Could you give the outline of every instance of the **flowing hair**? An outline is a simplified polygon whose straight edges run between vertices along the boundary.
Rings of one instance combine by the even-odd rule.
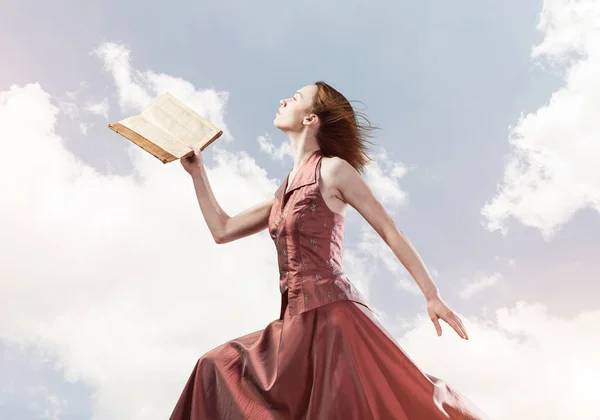
[[[363,113],[355,110],[347,99],[338,91],[323,81],[319,81],[314,84],[319,88],[313,100],[313,107],[311,111],[319,117],[320,123],[319,128],[316,134],[317,141],[324,155],[329,157],[336,156],[345,160],[360,173],[364,171],[366,164],[372,160],[367,154],[367,144],[374,145],[368,139],[372,137],[373,133],[379,127],[374,127]]]

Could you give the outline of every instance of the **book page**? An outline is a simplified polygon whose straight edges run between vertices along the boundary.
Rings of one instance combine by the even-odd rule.
[[[166,93],[160,97],[152,104],[142,111],[141,115],[144,119],[164,132],[168,133],[181,143],[179,147],[183,147],[186,151],[184,154],[188,152],[190,146],[196,148],[202,148],[218,134],[220,130],[179,101],[170,94]],[[181,157],[182,155],[170,152],[177,157]],[[154,141],[154,137],[147,137],[151,140]]]
[[[170,154],[178,158],[179,158],[186,154],[190,151],[190,148],[185,145],[172,134],[163,130],[145,119],[142,115],[134,115],[136,116],[129,117],[121,121],[120,124],[130,129],[158,146]]]

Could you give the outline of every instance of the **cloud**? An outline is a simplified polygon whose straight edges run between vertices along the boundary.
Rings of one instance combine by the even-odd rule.
[[[563,318],[550,314],[544,305],[519,302],[514,307],[497,309],[492,317],[463,318],[470,337],[469,341],[461,340],[445,323],[442,337],[436,337],[432,322],[423,315],[405,325],[404,329],[395,335],[400,336],[399,343],[424,371],[444,379],[472,400],[493,419],[536,420],[561,420],[565,419],[596,420],[600,409],[596,396],[600,383],[600,335],[596,326],[600,321],[600,310],[583,312],[570,319]]]
[[[390,248],[370,226],[365,222],[361,222],[361,234],[356,246],[357,250],[363,258],[364,264],[373,266],[375,262],[379,263],[384,268],[391,273],[396,281],[395,286],[400,289],[409,292],[414,295],[419,295],[421,291],[406,269],[402,265]]]
[[[45,388],[41,387],[37,387],[32,390],[32,398],[37,398],[41,397],[46,402],[46,406],[44,407],[41,418],[51,420],[60,420],[62,411],[65,407],[67,405],[67,401],[58,397]]]
[[[459,296],[463,299],[470,299],[474,295],[496,284],[502,280],[502,275],[497,272],[490,275],[485,275],[480,277],[473,282],[468,284],[459,292]]]
[[[161,73],[156,73],[152,71],[141,71],[134,68],[131,63],[131,52],[124,45],[113,43],[104,43],[90,53],[104,62],[104,69],[112,75],[116,85],[119,105],[124,113],[138,112],[148,105],[158,96],[168,91],[185,104],[225,132],[221,138],[228,143],[233,139],[224,120],[224,110],[228,97],[228,92],[218,92],[213,89],[197,90],[191,82],[176,77]]]
[[[31,416],[37,418],[51,420],[60,420],[62,412],[67,405],[67,401],[58,397],[45,387],[41,386],[34,386],[27,389],[27,400],[30,401],[28,408],[28,411]]]
[[[54,357],[70,381],[82,381],[96,389],[94,400],[96,418],[148,419],[147,410],[165,419],[198,355],[225,340],[260,327],[278,315],[277,271],[272,241],[265,233],[234,244],[216,247],[202,221],[189,178],[177,162],[166,166],[132,147],[135,169],[133,176],[105,176],[88,167],[64,148],[64,140],[54,132],[59,110],[38,84],[32,84],[0,93],[0,134],[5,152],[17,156],[25,141],[33,152],[26,161],[11,158],[0,169],[0,191],[7,203],[0,208],[2,287],[3,303],[0,307],[0,338],[41,348]],[[264,199],[277,187],[247,154],[219,151],[208,172],[219,201],[231,214]]]
[[[33,152],[26,159],[8,159],[0,168],[0,193],[4,199],[0,211],[0,258],[2,299],[0,307],[0,340],[33,349],[52,360],[68,381],[78,381],[94,389],[93,404],[94,419],[162,419],[168,417],[199,355],[227,340],[262,328],[279,316],[278,270],[274,246],[266,231],[226,245],[215,245],[198,207],[190,178],[176,161],[166,166],[127,141],[134,169],[130,175],[107,175],[94,170],[65,148],[65,141],[56,131],[57,118],[61,115],[60,98],[53,98],[38,84],[34,83],[0,92],[0,142],[9,156],[21,156],[24,145]],[[227,93],[197,89],[187,81],[150,72],[142,73],[129,67],[129,51],[109,43],[97,49],[115,80],[122,107],[133,113],[155,96],[168,89],[217,123],[222,117]],[[233,215],[273,194],[278,184],[246,153],[226,152],[213,144],[213,162],[207,162],[207,172],[216,197],[225,210]],[[60,399],[50,401],[49,415],[70,405]],[[365,295],[365,281],[348,268],[347,272]],[[132,80],[122,76],[137,74]],[[226,130],[223,120],[217,124]]]
[[[365,175],[365,180],[377,198],[381,201],[383,205],[388,206],[389,213],[393,213],[396,207],[405,204],[407,195],[400,187],[398,181],[406,174],[407,170],[406,166],[399,161],[395,161],[389,158],[385,149],[381,148],[371,155],[373,160],[366,168]]]
[[[67,101],[61,101],[59,104],[60,109],[63,114],[67,116],[72,120],[77,120],[80,116],[79,111],[79,107],[75,103]]]
[[[85,107],[86,111],[94,115],[98,115],[102,116],[106,119],[108,119],[109,104],[108,99],[109,98],[104,98],[102,102],[92,103],[91,102],[86,104]]]
[[[289,142],[284,142],[278,147],[275,146],[270,136],[268,134],[263,136],[259,136],[258,140],[261,151],[265,153],[273,160],[278,161],[282,161],[286,156],[292,158],[293,158],[291,147]]]
[[[102,116],[105,120],[108,119],[109,103],[108,98],[104,98],[101,102],[86,101],[84,104],[79,98],[88,94],[89,84],[83,81],[76,90],[67,92],[55,100],[61,113],[77,124],[80,132],[85,136],[88,134],[89,129],[95,125],[94,123],[89,121],[90,117]]]
[[[87,133],[88,131],[91,126],[91,124],[81,123],[79,125],[80,131],[83,135],[87,135]]]
[[[600,123],[597,116],[600,111],[600,80],[597,76],[600,72],[600,3],[594,0],[581,0],[576,2],[565,0],[548,1],[544,3],[538,28],[545,34],[543,42],[534,48],[532,54],[534,58],[546,58],[550,64],[555,65],[564,70],[564,87],[553,93],[548,103],[534,112],[520,118],[516,126],[511,128],[509,139],[512,151],[502,182],[495,197],[480,210],[486,219],[486,227],[491,231],[499,230],[506,235],[508,219],[513,218],[525,225],[537,228],[547,240],[579,210],[590,208],[600,212]]]

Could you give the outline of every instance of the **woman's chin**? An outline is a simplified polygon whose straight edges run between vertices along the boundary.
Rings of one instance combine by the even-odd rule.
[[[284,132],[288,132],[291,128],[289,122],[282,121],[281,115],[277,115],[273,121],[273,125],[280,130]]]

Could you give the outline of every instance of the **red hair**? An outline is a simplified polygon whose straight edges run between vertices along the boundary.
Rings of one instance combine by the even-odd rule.
[[[365,115],[355,110],[347,99],[338,91],[323,81],[315,82],[318,90],[313,99],[313,107],[311,111],[319,117],[320,123],[316,136],[318,144],[325,156],[336,156],[345,160],[360,173],[364,172],[365,165],[372,160],[366,153],[367,143],[372,145],[368,138],[372,137],[372,131],[378,128],[373,126]]]

